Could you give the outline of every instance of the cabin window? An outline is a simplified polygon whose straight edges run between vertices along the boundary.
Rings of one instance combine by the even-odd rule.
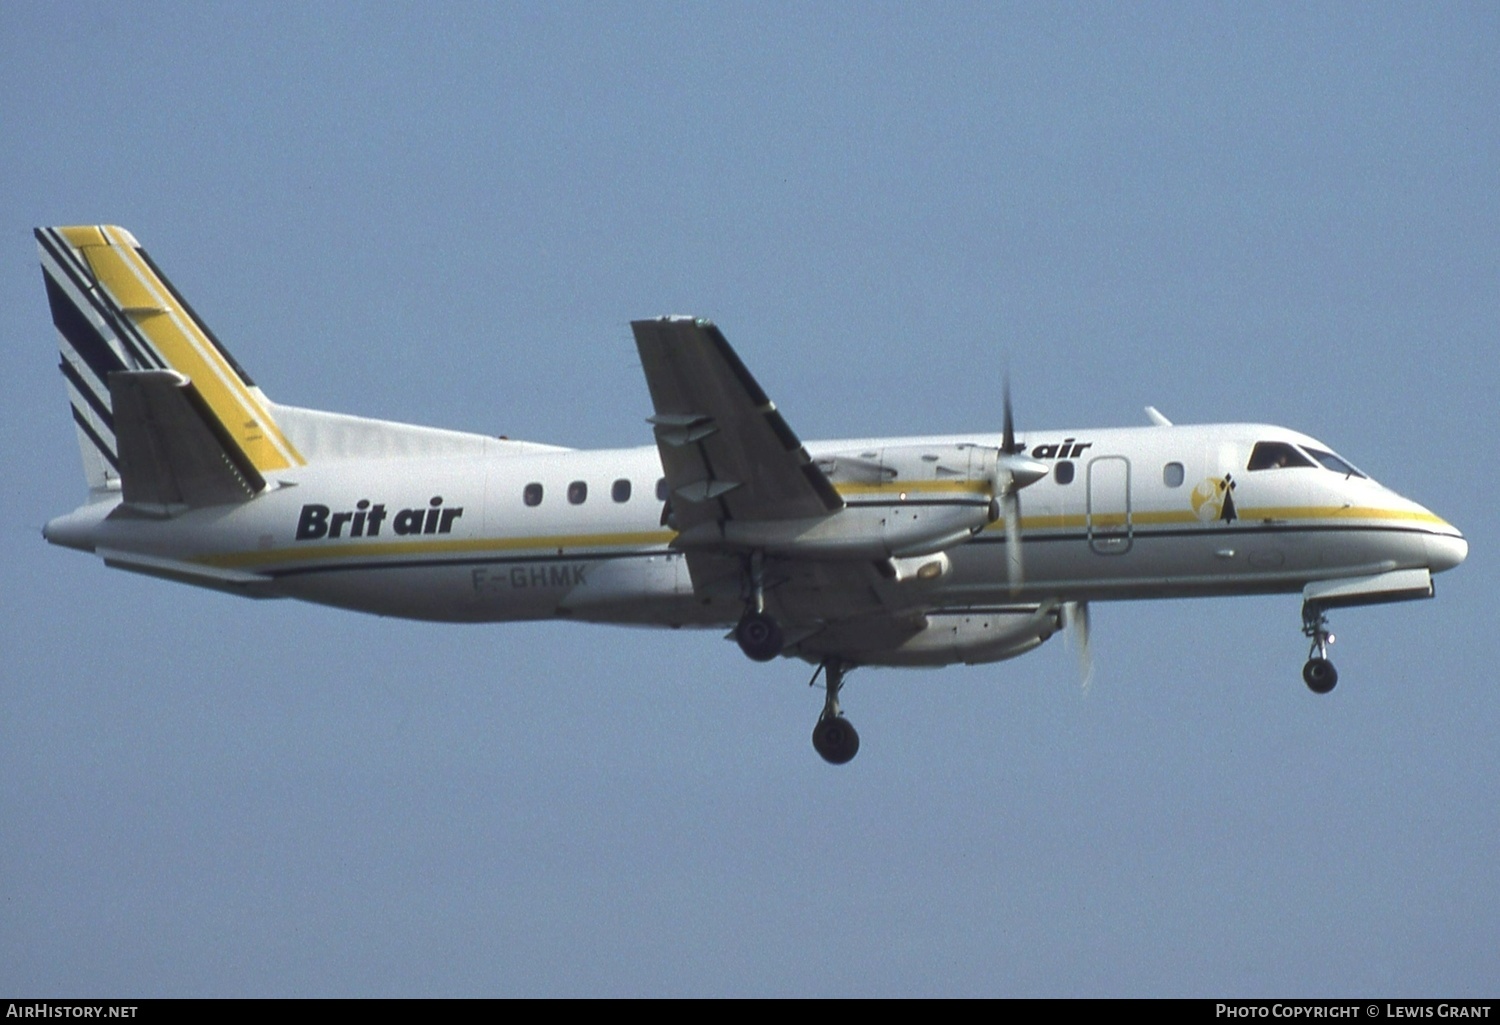
[[[1163,483],[1170,488],[1176,488],[1183,484],[1185,477],[1184,464],[1174,461],[1165,464],[1163,470]]]
[[[1075,474],[1075,463],[1065,460],[1056,463],[1053,469],[1053,478],[1059,484],[1064,485],[1069,484],[1074,480]]]
[[[581,505],[586,501],[588,489],[585,481],[575,481],[569,484],[567,491],[567,499],[570,504],[577,505]]]
[[[526,506],[533,507],[540,505],[543,498],[543,484],[534,482],[526,485],[523,491],[523,500]]]
[[[1287,443],[1263,441],[1257,443],[1253,448],[1247,467],[1249,471],[1293,467],[1310,467],[1314,465],[1310,460],[1293,446]]]
[[[611,495],[613,500],[617,503],[623,503],[629,501],[632,491],[631,482],[627,479],[618,479],[612,484]]]
[[[663,502],[667,501],[669,494],[668,484],[666,478],[662,477],[657,482],[655,488],[656,499]]]

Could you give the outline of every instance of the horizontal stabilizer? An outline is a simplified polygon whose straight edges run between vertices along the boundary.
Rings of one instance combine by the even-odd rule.
[[[271,582],[268,578],[252,573],[130,552],[102,548],[95,550],[107,566],[253,598],[279,597],[269,591]]]
[[[113,372],[108,379],[118,445],[123,498],[131,506],[164,514],[183,509],[245,501],[264,489],[266,482],[244,450],[213,413],[191,380],[173,370]]]

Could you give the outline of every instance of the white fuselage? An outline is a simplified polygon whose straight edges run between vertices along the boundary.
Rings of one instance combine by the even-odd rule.
[[[658,495],[661,461],[656,447],[588,451],[525,449],[477,439],[466,454],[325,460],[274,475],[273,486],[250,502],[190,510],[166,519],[134,514],[107,496],[49,524],[46,536],[57,543],[99,552],[112,564],[205,585],[296,598],[384,615],[443,621],[484,622],[565,617],[597,622],[671,626],[732,624],[744,609],[740,594],[697,594]],[[940,574],[888,584],[883,597],[888,608],[962,608],[1008,604],[1298,591],[1310,583],[1418,568],[1437,572],[1461,562],[1468,548],[1458,531],[1426,509],[1367,478],[1318,466],[1246,468],[1254,444],[1265,440],[1323,448],[1305,435],[1260,424],[1028,432],[1027,452],[1053,469],[1021,494],[1025,580],[1017,591],[1007,581],[1004,530],[999,522],[944,550]],[[860,439],[807,444],[814,460],[920,446],[999,445],[998,435],[931,438]],[[861,500],[895,517],[923,500],[897,482],[862,492]]]

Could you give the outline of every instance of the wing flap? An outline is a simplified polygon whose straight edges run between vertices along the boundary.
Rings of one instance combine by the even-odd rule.
[[[905,597],[870,563],[768,558],[765,562],[766,602],[771,611],[792,633],[821,629],[825,623],[855,617],[894,612],[902,607]],[[685,554],[695,597],[706,605],[722,608],[726,619],[736,618],[744,607],[743,580],[743,560],[738,556],[694,549]]]

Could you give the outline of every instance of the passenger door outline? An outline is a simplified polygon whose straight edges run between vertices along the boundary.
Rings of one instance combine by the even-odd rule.
[[[1127,457],[1115,455],[1096,457],[1090,460],[1087,470],[1087,532],[1091,551],[1101,555],[1120,555],[1129,551],[1133,543],[1133,524],[1130,491],[1131,466]]]

